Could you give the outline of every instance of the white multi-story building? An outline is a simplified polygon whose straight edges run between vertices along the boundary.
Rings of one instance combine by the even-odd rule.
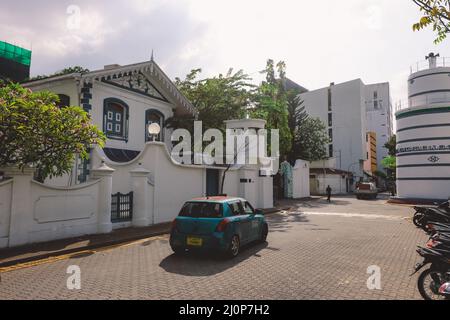
[[[382,170],[381,161],[387,154],[383,147],[391,135],[392,129],[391,103],[388,83],[366,85],[359,79],[339,84],[332,83],[329,87],[303,93],[299,96],[303,99],[306,111],[310,116],[321,119],[327,125],[331,143],[328,147],[328,154],[330,158],[336,158],[337,169],[353,173],[353,181],[349,180],[347,190],[351,189],[350,184],[364,179],[364,162],[368,158],[367,141],[367,132],[375,132],[379,137],[377,138],[378,168]]]
[[[366,85],[366,99],[367,131],[376,133],[377,150],[377,166],[379,171],[384,171],[382,160],[388,156],[388,150],[384,146],[389,140],[393,133],[392,122],[393,117],[389,83],[379,83],[379,84]]]

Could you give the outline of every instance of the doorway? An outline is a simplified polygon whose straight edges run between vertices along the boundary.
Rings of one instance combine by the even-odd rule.
[[[213,169],[207,169],[206,176],[206,196],[210,197],[219,195],[219,179],[220,173],[219,175],[219,170]]]

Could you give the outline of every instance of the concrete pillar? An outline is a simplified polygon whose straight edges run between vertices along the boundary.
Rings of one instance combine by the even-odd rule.
[[[29,243],[29,233],[33,219],[33,208],[32,197],[31,182],[33,179],[35,169],[29,168],[20,169],[9,167],[0,170],[4,172],[5,176],[13,178],[11,208],[11,212],[9,236],[9,247],[20,246]]]
[[[112,176],[115,170],[109,167],[103,162],[101,166],[98,168],[91,170],[92,175],[94,179],[100,179],[99,193],[98,206],[98,233],[108,233],[112,232],[111,212],[112,192]]]
[[[135,227],[143,227],[151,225],[149,200],[149,188],[148,177],[151,172],[142,167],[141,162],[138,167],[131,171],[130,171],[132,183],[133,199],[133,210],[132,225]]]

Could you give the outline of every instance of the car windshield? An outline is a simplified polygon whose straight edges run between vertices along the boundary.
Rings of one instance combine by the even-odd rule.
[[[218,203],[200,202],[187,202],[183,207],[180,213],[181,217],[204,218],[222,218],[222,205]]]

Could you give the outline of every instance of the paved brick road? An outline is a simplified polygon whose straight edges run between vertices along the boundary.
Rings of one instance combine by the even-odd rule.
[[[279,214],[270,216],[271,231],[268,244],[249,247],[236,260],[230,261],[199,256],[174,257],[170,250],[167,237],[161,237],[124,247],[1,274],[0,299],[420,299],[416,289],[416,277],[409,277],[413,266],[419,259],[414,251],[417,244],[423,245],[427,238],[405,218],[411,216],[411,209],[387,205],[381,200],[374,202],[357,201],[351,198],[338,198],[331,206],[320,200],[301,204],[291,214]],[[69,265],[77,265],[81,267],[82,287],[81,291],[69,291],[66,286],[67,275],[66,270]],[[371,291],[367,289],[366,282],[368,278],[367,268],[372,265],[380,266],[382,271],[382,291]]]

